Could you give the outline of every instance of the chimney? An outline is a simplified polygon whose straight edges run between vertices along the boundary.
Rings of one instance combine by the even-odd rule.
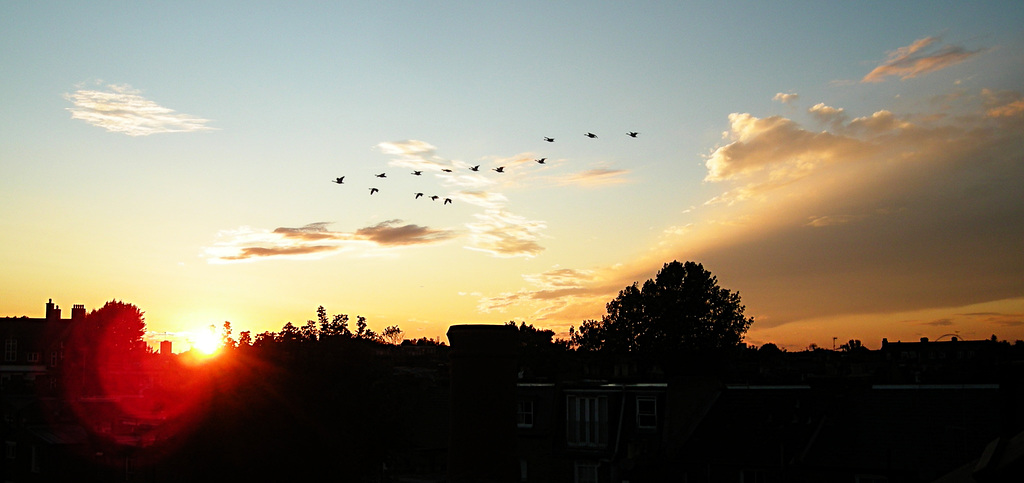
[[[52,299],[50,299],[46,305],[46,319],[48,322],[59,321],[60,319],[61,312],[58,306],[52,302]]]
[[[160,354],[168,356],[172,354],[172,342],[168,340],[160,341]]]
[[[451,388],[448,481],[455,483],[468,482],[519,482],[519,467],[516,455],[516,383],[517,331],[515,327],[500,325],[456,325],[449,328]]]
[[[926,343],[930,340],[926,337],[921,337],[920,340],[921,343]]]
[[[72,309],[71,316],[71,322],[79,322],[84,321],[86,313],[85,306],[82,304],[75,304]]]

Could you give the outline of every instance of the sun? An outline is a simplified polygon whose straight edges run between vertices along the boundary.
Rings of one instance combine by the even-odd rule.
[[[207,356],[215,354],[220,348],[221,342],[218,336],[212,332],[201,332],[195,336],[195,340],[191,343],[193,348],[200,353]]]

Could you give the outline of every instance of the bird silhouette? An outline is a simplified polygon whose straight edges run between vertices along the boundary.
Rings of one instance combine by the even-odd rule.
[[[436,201],[439,197],[440,196],[434,195],[430,196],[430,198],[432,201]]]
[[[598,136],[592,133],[589,132],[584,135],[590,138],[595,138]]]
[[[636,138],[639,133],[637,132],[628,132],[627,135],[631,137]]]
[[[376,188],[370,188],[370,195],[372,195],[377,192],[380,191]]]
[[[425,194],[421,192],[417,192],[416,194],[415,192],[415,198],[413,199],[417,199],[423,196]]]
[[[504,173],[504,167],[502,166],[498,167],[493,169],[493,170],[499,173]]]
[[[447,173],[451,173],[453,171],[450,169],[445,168],[443,169],[442,170],[442,171]]]
[[[546,158],[546,157],[545,158],[541,158],[534,160],[539,164],[545,164]]]
[[[544,141],[549,142],[554,142],[555,140],[554,138],[548,137],[543,137]]]
[[[343,184],[344,176],[334,179],[336,180],[332,181],[337,184]]]
[[[381,173],[379,174],[374,175],[379,178],[386,178],[386,173]]]
[[[479,171],[480,165],[477,165],[470,168],[471,171]]]
[[[422,175],[422,171],[413,171],[412,174],[418,176]]]
[[[443,204],[448,204],[452,203],[452,200],[449,198],[445,198]]]

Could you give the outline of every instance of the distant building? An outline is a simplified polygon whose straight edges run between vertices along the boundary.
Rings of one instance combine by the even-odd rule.
[[[70,319],[61,319],[61,309],[51,300],[46,303],[45,318],[5,317],[0,320],[0,333],[4,346],[3,362],[0,368],[0,386],[5,394],[11,392],[34,392],[39,384],[56,384],[52,377],[56,369],[60,367],[64,358],[64,349],[69,337],[70,328],[73,323],[84,321],[86,313],[84,305],[73,305]]]

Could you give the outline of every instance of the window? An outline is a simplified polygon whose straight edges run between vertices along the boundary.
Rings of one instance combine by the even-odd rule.
[[[15,362],[17,359],[17,340],[15,339],[9,338],[5,340],[5,349],[4,362]]]
[[[16,458],[17,453],[16,449],[17,445],[16,442],[10,441],[5,441],[5,453],[6,459],[11,460],[17,459]]]
[[[522,428],[532,428],[534,421],[534,410],[533,401],[525,400],[521,400],[517,402],[517,427]]]
[[[51,367],[55,367],[58,365],[59,359],[59,355],[60,355],[58,351],[51,351],[50,354],[50,359],[49,363]]]
[[[608,440],[608,418],[607,397],[601,396],[577,396],[569,395],[567,399],[567,441],[570,446],[597,447],[606,445]]]
[[[596,463],[584,462],[575,462],[574,467],[574,483],[598,483],[598,466]]]
[[[636,424],[639,429],[657,429],[657,401],[655,397],[638,397],[636,409]]]
[[[35,364],[35,363],[39,363],[41,359],[41,356],[39,352],[30,352],[28,353],[27,354],[27,362]]]

